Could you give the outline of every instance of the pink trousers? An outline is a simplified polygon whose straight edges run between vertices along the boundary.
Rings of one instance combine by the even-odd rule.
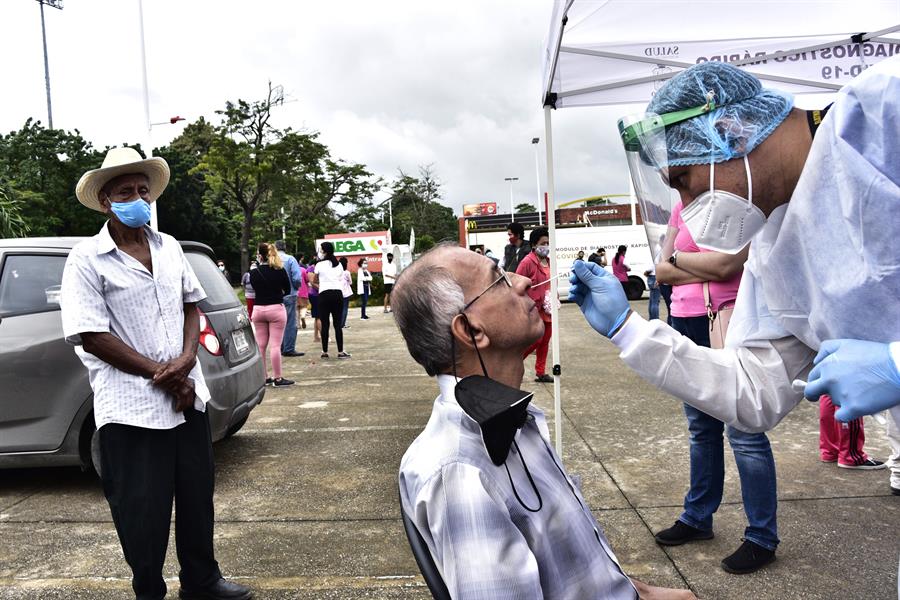
[[[819,400],[820,416],[820,456],[823,461],[830,462],[837,460],[840,464],[856,465],[864,462],[869,458],[863,449],[865,439],[862,418],[855,419],[847,423],[843,423],[835,419],[834,415],[837,407],[831,403],[830,395],[822,395]]]
[[[287,319],[285,308],[283,304],[274,304],[272,305],[255,305],[252,318],[254,325],[256,341],[262,355],[267,379],[270,375],[266,359],[267,347],[275,379],[282,378],[282,367],[281,346]]]

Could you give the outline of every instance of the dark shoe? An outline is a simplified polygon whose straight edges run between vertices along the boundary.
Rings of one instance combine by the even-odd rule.
[[[327,352],[323,352],[320,357],[320,358],[325,359],[329,358],[329,354]]]
[[[282,352],[282,356],[285,357],[299,357],[304,356],[305,353],[303,352],[289,351],[291,352]]]
[[[349,359],[351,358],[351,354],[346,352],[339,352],[337,356],[338,359]]]
[[[747,540],[744,540],[742,545],[731,555],[725,558],[721,564],[722,568],[727,572],[733,574],[748,574],[757,571],[775,560],[775,550],[769,550],[757,544]]]
[[[292,380],[290,380],[283,378],[276,378],[273,383],[273,386],[278,387],[294,385],[296,383]]]
[[[838,467],[847,469],[868,470],[877,470],[884,469],[887,465],[882,461],[878,461],[870,458],[863,462],[858,464],[846,464],[838,462]]]
[[[363,316],[359,318],[362,320],[369,320],[369,317],[367,316]]]
[[[891,486],[891,494],[896,496],[900,496],[900,488]]]
[[[274,378],[266,378],[265,383],[266,386],[272,385],[274,380],[272,379]]]
[[[535,382],[546,383],[553,383],[554,379],[551,375],[547,374],[543,374],[538,376],[534,379]]]
[[[183,600],[248,600],[253,597],[253,593],[250,588],[221,578],[211,586],[203,590],[190,590],[182,587],[179,592],[179,597]]]
[[[671,527],[661,531],[655,535],[656,542],[662,545],[669,546],[675,546],[684,544],[692,541],[713,539],[714,535],[712,531],[704,531],[688,525],[679,520]]]

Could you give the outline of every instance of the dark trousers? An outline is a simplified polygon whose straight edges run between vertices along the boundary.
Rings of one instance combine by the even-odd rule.
[[[321,323],[321,339],[323,352],[328,352],[329,338],[330,329],[329,318],[334,327],[335,337],[339,353],[343,351],[343,335],[341,322],[344,302],[343,296],[341,290],[329,290],[319,293],[319,312]]]
[[[368,300],[370,293],[369,283],[364,283],[364,291],[362,296],[361,305],[361,318],[367,318],[366,311]]]
[[[213,505],[214,465],[207,413],[189,409],[184,412],[186,422],[173,429],[157,430],[118,424],[106,424],[99,431],[100,438],[102,482],[125,558],[133,573],[132,587],[138,599],[161,599],[167,594],[162,572],[170,531],[173,497],[176,502],[177,517],[175,531],[177,555],[181,568],[178,576],[183,588],[204,589],[221,578],[213,547],[214,509]]]

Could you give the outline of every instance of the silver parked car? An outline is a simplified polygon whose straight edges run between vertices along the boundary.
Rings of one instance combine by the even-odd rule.
[[[68,253],[82,238],[25,238],[0,241],[0,468],[73,465],[92,466],[97,450],[91,390],[86,369],[63,337],[59,304],[61,279]],[[262,401],[265,390],[264,368],[246,311],[228,282],[217,268],[213,251],[208,246],[194,242],[180,242],[185,254],[208,297],[199,303],[201,336],[198,357],[212,397],[208,407],[212,438],[214,442],[236,433],[245,423],[252,409]]]

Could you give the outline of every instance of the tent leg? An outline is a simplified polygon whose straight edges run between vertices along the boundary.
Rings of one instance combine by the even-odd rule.
[[[551,324],[552,328],[551,341],[553,366],[552,371],[554,378],[554,422],[555,446],[557,454],[562,458],[562,420],[560,379],[561,375],[561,365],[559,343],[559,323],[557,303],[558,293],[558,285],[556,277],[551,280]],[[546,214],[546,220],[549,232],[550,256],[550,267],[551,275],[556,275],[558,271],[556,251],[557,245],[556,241],[555,186],[553,163],[553,152],[551,116],[551,107],[545,105],[544,109],[545,125],[545,138],[547,177],[546,181],[547,185],[548,200]]]

